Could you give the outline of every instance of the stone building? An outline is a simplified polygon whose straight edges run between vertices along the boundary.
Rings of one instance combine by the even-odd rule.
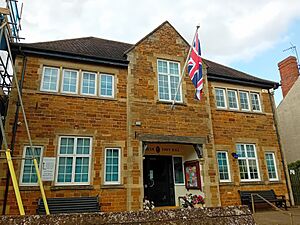
[[[41,171],[47,197],[100,196],[101,211],[141,210],[144,197],[151,200],[158,207],[179,205],[178,198],[189,192],[204,196],[206,206],[220,206],[240,204],[239,190],[257,190],[274,189],[276,193],[284,195],[288,198],[288,194],[272,110],[273,97],[268,90],[277,87],[277,83],[258,78],[208,60],[203,60],[204,92],[201,101],[194,100],[194,87],[186,73],[176,99],[175,109],[171,109],[171,104],[189,48],[188,42],[166,21],[134,45],[91,37],[29,44],[18,44],[14,46],[18,76],[25,70],[22,93],[36,154],[39,158]],[[31,160],[15,161],[15,166],[19,179],[21,192],[26,213],[35,213],[40,195]],[[13,155],[24,156],[29,155],[27,136],[20,115]],[[10,102],[7,121],[8,138],[15,136],[10,130],[14,123],[17,97],[13,92]],[[13,192],[10,186],[6,207],[6,214],[17,214],[18,210]],[[6,179],[1,171],[1,192],[5,192],[4,186]],[[24,59],[27,65],[22,67]],[[2,203],[4,194],[0,195]]]

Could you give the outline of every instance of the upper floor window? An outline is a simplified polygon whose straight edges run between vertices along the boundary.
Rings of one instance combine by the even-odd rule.
[[[114,78],[112,75],[105,74],[101,74],[100,77],[100,95],[106,97],[113,97],[114,93],[113,94]]]
[[[259,93],[250,92],[239,90],[235,90],[224,88],[215,88],[215,95],[216,107],[222,109],[240,110],[245,111],[261,112],[262,110],[260,101],[260,97]]]
[[[219,173],[219,177],[221,182],[230,182],[229,161],[228,163],[228,153],[225,151],[218,151],[217,154],[218,167]]]
[[[269,152],[265,153],[266,162],[267,166],[268,176],[270,181],[277,181],[278,179],[277,169],[276,167],[275,156],[274,152]]]
[[[121,183],[120,178],[120,161],[121,163],[120,157],[121,159],[120,154],[121,150],[118,148],[106,148],[105,151],[105,178],[104,183],[107,184],[119,184]]]
[[[90,180],[90,175],[91,153],[92,139],[88,137],[73,137],[63,136],[59,138],[59,145],[57,158],[57,172],[56,183],[61,185],[76,184],[89,184]]]
[[[244,92],[240,91],[239,93],[240,97],[240,102],[242,111],[243,110],[247,110],[248,112],[249,108],[249,97],[248,92]]]
[[[228,104],[230,109],[238,109],[237,91],[233,90],[227,90],[228,98]]]
[[[254,144],[237,144],[236,147],[237,152],[238,156],[238,161],[240,173],[240,177],[241,181],[258,181],[260,180],[258,168],[258,161],[255,146]]]
[[[226,90],[217,88],[215,89],[216,99],[216,103],[218,108],[226,108],[225,92],[225,91]]]
[[[82,81],[81,92],[82,94],[91,95],[96,95],[96,73],[87,72],[83,72],[82,75]]]
[[[37,176],[35,168],[32,157],[33,157],[32,153],[32,149],[34,151],[34,155],[36,158],[40,169],[41,167],[41,159],[43,151],[43,148],[39,146],[33,146],[33,149],[30,148],[30,146],[25,146],[23,154],[23,156],[25,159],[26,160],[22,160],[21,181],[20,180],[21,185],[28,185],[26,186],[33,185],[37,185]]]
[[[251,102],[252,106],[252,110],[255,111],[261,111],[260,101],[259,94],[257,93],[250,93]]]
[[[58,68],[48,67],[44,67],[43,70],[41,86],[41,90],[45,91],[56,92],[58,91],[59,75],[59,70]]]
[[[159,100],[166,101],[173,101],[174,98],[176,93],[180,78],[179,67],[179,63],[170,61],[163,60],[159,60],[157,61],[158,77],[158,84]],[[182,101],[181,91],[181,87],[180,87],[176,96],[176,97],[175,101],[180,102]]]
[[[73,94],[78,94],[91,96],[95,96],[108,97],[113,98],[115,93],[114,88],[114,82],[115,76],[108,74],[101,74],[94,72],[83,71],[85,72],[69,69],[62,69],[51,67],[43,67],[43,72],[41,82],[41,91],[46,91],[62,93]],[[61,77],[61,85],[59,85],[60,81],[60,75]]]
[[[66,69],[63,70],[62,88],[62,92],[67,93],[72,93],[76,94],[78,89],[78,71]]]

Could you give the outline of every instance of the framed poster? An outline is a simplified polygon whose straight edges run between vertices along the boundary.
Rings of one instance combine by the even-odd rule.
[[[185,179],[186,189],[200,189],[201,191],[201,185],[200,172],[199,161],[195,160],[197,161],[187,161],[184,163]]]

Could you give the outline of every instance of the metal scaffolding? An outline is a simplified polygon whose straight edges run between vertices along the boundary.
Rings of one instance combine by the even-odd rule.
[[[5,214],[6,203],[8,196],[9,181],[11,177],[19,209],[20,215],[25,215],[24,207],[23,206],[21,196],[19,191],[18,184],[12,161],[16,157],[12,157],[13,149],[10,151],[8,144],[4,125],[5,123],[5,118],[7,114],[8,102],[12,88],[16,88],[18,99],[18,105],[21,109],[30,147],[31,154],[33,163],[37,177],[44,205],[48,216],[50,214],[44,189],[40,174],[37,160],[34,153],[32,141],[28,124],[22,99],[22,95],[16,72],[16,68],[14,66],[14,61],[11,48],[11,44],[16,43],[20,41],[19,32],[21,29],[20,23],[21,17],[18,10],[18,5],[16,0],[0,0],[0,92],[1,96],[0,101],[1,106],[0,111],[0,126],[1,130],[0,134],[0,147],[3,141],[4,150],[9,170],[7,174],[6,185],[6,189],[4,199],[3,214]],[[18,114],[17,110],[16,114]],[[22,12],[22,5],[21,10]]]

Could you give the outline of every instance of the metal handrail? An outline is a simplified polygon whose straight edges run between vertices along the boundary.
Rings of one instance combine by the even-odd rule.
[[[288,212],[284,211],[276,206],[266,199],[260,195],[258,194],[251,194],[251,200],[252,208],[252,212],[255,213],[255,209],[254,200],[253,196],[255,195],[257,196],[267,203],[271,206],[276,210],[283,213],[284,214],[288,214],[290,219],[290,224],[293,225],[294,225],[293,216],[293,214]]]

